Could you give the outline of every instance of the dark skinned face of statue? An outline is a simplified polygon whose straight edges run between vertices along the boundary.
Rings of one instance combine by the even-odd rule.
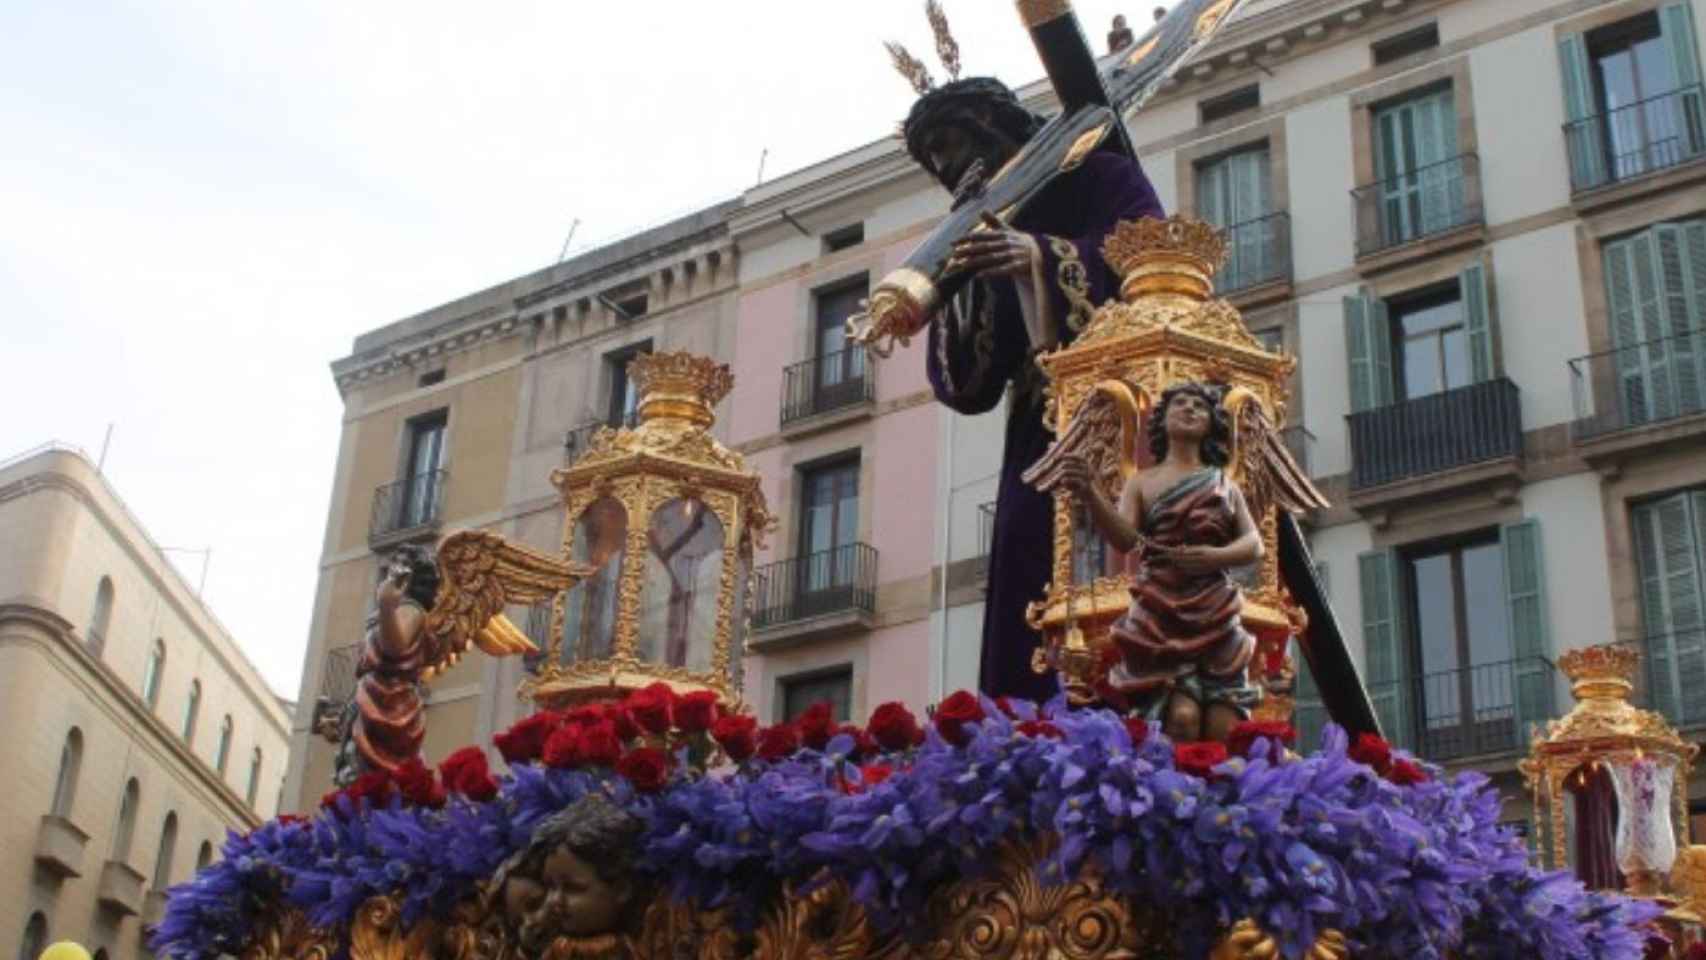
[[[947,190],[955,192],[974,163],[981,161],[983,178],[987,180],[1017,152],[1018,146],[989,124],[984,117],[971,111],[947,117],[925,133],[922,145],[938,179]]]
[[[1209,405],[1203,398],[1192,393],[1179,393],[1172,398],[1166,413],[1165,426],[1169,440],[1169,449],[1199,449],[1202,440],[1209,432],[1211,413]]]

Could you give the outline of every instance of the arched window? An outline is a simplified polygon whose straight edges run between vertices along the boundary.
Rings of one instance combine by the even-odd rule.
[[[74,726],[68,733],[64,744],[56,780],[51,812],[54,816],[69,818],[74,807],[75,795],[79,777],[83,740],[80,730]]]
[[[198,873],[210,865],[213,861],[214,851],[211,843],[207,841],[203,841],[198,851],[196,864],[196,868]]]
[[[109,960],[109,956],[107,951],[104,947],[96,950],[91,960]]]
[[[201,696],[201,686],[198,679],[192,681],[185,709],[182,727],[182,736],[186,744],[193,746],[196,720],[198,715]]]
[[[222,776],[226,771],[230,746],[232,735],[232,717],[227,713],[221,723],[220,732],[215,755],[215,768]]]
[[[122,799],[115,833],[111,860],[123,862],[127,860],[131,846],[138,806],[140,789],[138,782],[134,777],[127,782]]]
[[[257,796],[263,757],[261,747],[256,747],[253,751],[246,792],[246,804],[252,808],[255,806]]]
[[[178,828],[178,822],[175,812],[168,812],[162,828],[152,881],[153,890],[163,891],[170,886]]]
[[[102,576],[98,586],[94,606],[87,631],[86,641],[91,653],[98,658],[104,649],[105,639],[110,626],[114,595],[114,590],[110,577]]]
[[[18,956],[20,960],[36,960],[47,945],[47,922],[43,912],[33,912],[26,924]]]
[[[157,638],[152,648],[146,665],[142,688],[142,697],[151,710],[156,707],[161,683],[166,653],[163,640]]]

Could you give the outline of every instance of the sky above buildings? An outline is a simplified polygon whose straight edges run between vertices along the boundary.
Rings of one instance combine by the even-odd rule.
[[[576,252],[734,195],[755,183],[763,151],[768,179],[890,134],[913,99],[880,45],[897,38],[936,68],[921,0],[571,3],[503,2],[478,5],[394,0],[242,4],[219,0],[63,3],[0,1],[0,459],[53,438],[99,453],[108,424],[114,425],[105,472],[160,544],[212,550],[204,596],[279,695],[297,697],[343,409],[327,367],[359,333],[554,262],[574,220]],[[946,0],[968,74],[993,73],[1016,85],[1041,74],[1010,0]],[[1097,51],[1117,11],[1141,33],[1155,4],[1080,0],[1077,10]],[[192,584],[200,577],[202,557],[183,553],[177,562]]]

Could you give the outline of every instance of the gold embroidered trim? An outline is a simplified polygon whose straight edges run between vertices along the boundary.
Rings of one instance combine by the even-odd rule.
[[[1077,248],[1068,240],[1049,236],[1048,241],[1052,251],[1060,261],[1057,271],[1057,283],[1068,303],[1069,309],[1065,321],[1066,327],[1075,333],[1081,331],[1094,314],[1094,305],[1090,302],[1087,272],[1080,258]]]

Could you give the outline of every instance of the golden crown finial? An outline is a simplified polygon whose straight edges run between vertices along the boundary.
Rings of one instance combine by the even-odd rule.
[[[638,413],[642,421],[658,417],[677,417],[705,427],[714,422],[712,410],[732,389],[733,377],[728,365],[685,352],[640,354],[630,362],[629,373],[639,393]]]
[[[1595,699],[1623,699],[1633,691],[1640,654],[1632,647],[1620,645],[1601,645],[1568,651],[1559,657],[1558,665],[1572,682],[1572,688],[1578,700]]]
[[[1211,276],[1223,265],[1226,255],[1225,237],[1217,228],[1203,221],[1174,216],[1164,220],[1150,218],[1119,222],[1102,246],[1102,255],[1109,265],[1122,279],[1121,298],[1129,302],[1141,295],[1158,293],[1182,295],[1195,300],[1206,300],[1209,294]]]

